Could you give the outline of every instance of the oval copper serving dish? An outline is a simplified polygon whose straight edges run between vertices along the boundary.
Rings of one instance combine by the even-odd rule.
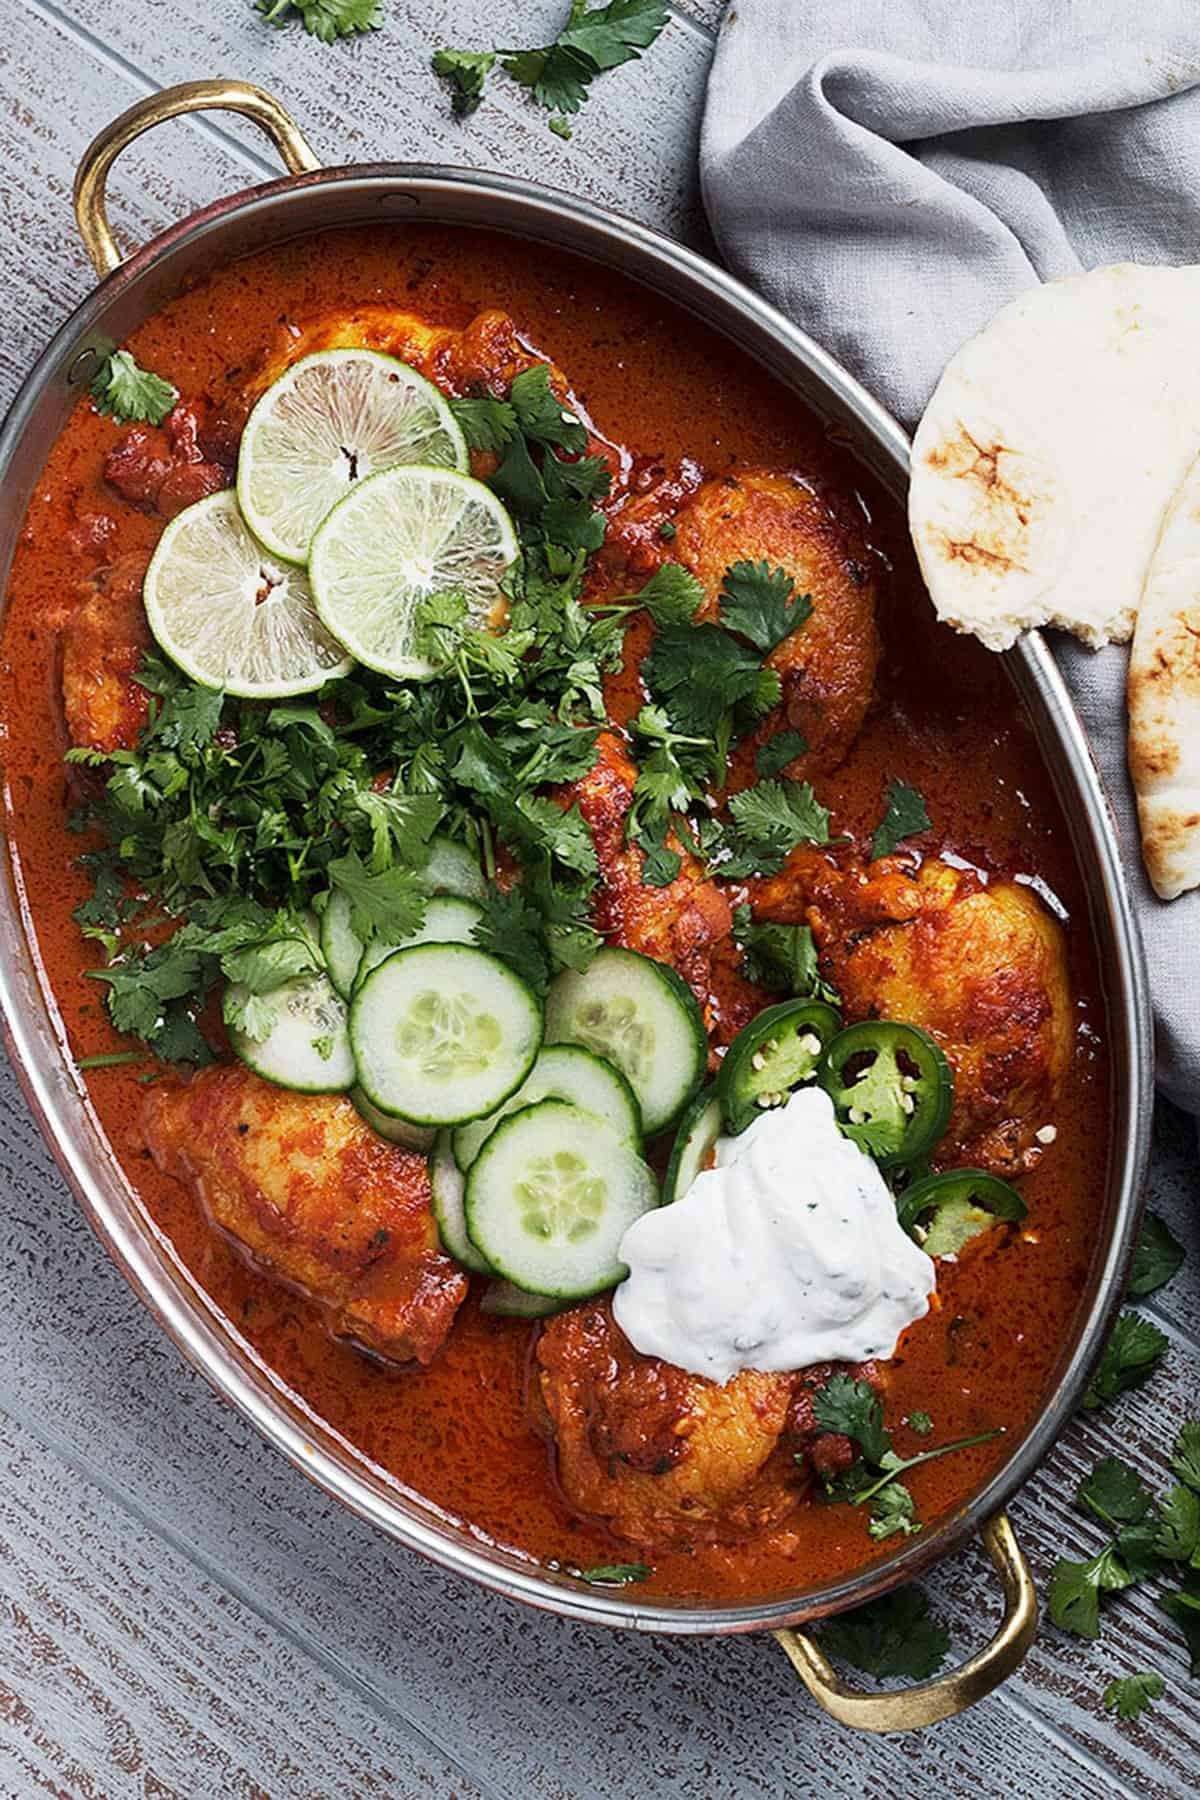
[[[1032,633],[1004,660],[1061,800],[1090,900],[1106,1000],[1113,1076],[1110,1149],[1101,1228],[1074,1338],[1061,1351],[1051,1401],[987,1483],[960,1512],[858,1573],[767,1605],[642,1604],[621,1592],[603,1593],[481,1542],[406,1496],[340,1441],[253,1358],[154,1230],[99,1131],[39,969],[10,865],[0,893],[0,986],[9,1052],[53,1151],[108,1251],[181,1350],[265,1436],[321,1487],[400,1542],[515,1598],[588,1622],[682,1635],[774,1629],[805,1683],[826,1708],[848,1724],[882,1731],[922,1725],[962,1709],[1010,1673],[1032,1640],[1038,1615],[1030,1577],[1002,1509],[1070,1420],[1117,1303],[1136,1227],[1151,1113],[1152,1037],[1143,957],[1108,808],[1080,726],[1045,644]],[[623,217],[512,178],[421,166],[381,164],[322,169],[297,128],[274,99],[242,84],[213,82],[174,89],[135,106],[103,132],[85,155],[75,192],[80,228],[103,282],[59,331],[16,399],[0,439],[0,570],[6,575],[31,490],[99,355],[124,339],[194,277],[250,253],[323,228],[405,220],[486,228],[577,253],[667,297],[740,346],[846,442],[900,502],[907,484],[908,442],[900,428],[840,366],[770,306],[706,260]],[[868,1599],[912,1577],[980,1532],[1002,1582],[1006,1619],[994,1640],[958,1670],[902,1694],[858,1695],[841,1684],[811,1639],[792,1627]],[[122,261],[106,221],[103,192],[108,169],[124,144],[165,117],[212,107],[236,110],[268,132],[291,172],[287,178],[223,199]]]

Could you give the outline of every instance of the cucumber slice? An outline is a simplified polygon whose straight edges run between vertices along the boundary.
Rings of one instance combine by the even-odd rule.
[[[349,1000],[363,951],[363,944],[351,924],[351,903],[344,890],[335,888],[329,894],[320,921],[320,942],[330,980],[343,999]]]
[[[620,1137],[636,1148],[640,1147],[641,1126],[640,1109],[628,1081],[609,1063],[577,1045],[551,1045],[542,1049],[527,1080],[498,1110],[486,1118],[458,1127],[453,1134],[454,1155],[460,1169],[467,1170],[503,1117],[548,1097],[561,1098],[608,1122]]]
[[[438,1132],[429,1160],[429,1171],[432,1194],[432,1206],[443,1247],[448,1254],[470,1271],[485,1274],[492,1273],[491,1266],[476,1248],[467,1234],[464,1206],[465,1180],[455,1160],[448,1130]]]
[[[487,884],[476,856],[463,843],[442,834],[435,834],[431,840],[429,860],[420,872],[422,885],[429,893],[449,895],[482,903],[487,895]]]
[[[346,1005],[324,974],[296,978],[253,1002],[266,1026],[256,1037],[232,1026],[229,1031],[230,1044],[238,1056],[264,1078],[282,1087],[309,1092],[341,1092],[353,1086],[356,1072],[348,1034]],[[250,998],[243,984],[231,984],[230,995],[240,1005]]]
[[[468,1234],[496,1272],[523,1290],[560,1300],[579,1299],[613,1286],[629,1272],[617,1254],[624,1233],[633,1220],[658,1204],[657,1185],[651,1169],[609,1125],[561,1099],[548,1098],[507,1117],[494,1131],[467,1173],[465,1203]]]
[[[403,942],[406,948],[425,941],[472,942],[471,928],[481,915],[478,904],[486,896],[486,883],[473,855],[463,845],[442,835],[431,839],[429,862],[417,872],[420,886],[428,893],[460,905],[470,900],[475,906],[468,922],[467,915],[448,911],[441,898],[431,900],[422,930]],[[351,901],[342,889],[331,890],[320,921],[320,941],[329,974],[338,992],[348,1001],[361,970],[365,946],[351,925]],[[374,966],[399,945],[390,944],[383,948],[374,940],[368,950]]]
[[[363,950],[356,978],[356,984],[361,981],[376,967],[399,949],[407,949],[426,942],[474,944],[474,927],[483,916],[482,908],[473,902],[458,897],[438,896],[429,900],[424,921],[419,930],[399,944],[375,938]]]
[[[627,1078],[641,1106],[644,1132],[651,1137],[671,1123],[703,1079],[707,1061],[708,1042],[702,1014],[692,991],[670,966],[624,948],[600,949],[584,974],[566,970],[550,986],[546,1010],[546,1041],[578,1043],[616,1066]]]
[[[493,1279],[487,1286],[480,1301],[480,1312],[490,1315],[530,1320],[543,1318],[563,1310],[564,1303],[559,1300],[526,1292],[504,1279]]]
[[[361,1088],[353,1087],[349,1096],[357,1111],[378,1135],[392,1142],[426,1155],[432,1148],[437,1133],[432,1127],[420,1126],[384,1113],[370,1101]]]
[[[664,1178],[662,1204],[669,1204],[686,1194],[698,1175],[702,1171],[723,1128],[723,1114],[721,1104],[715,1091],[709,1088],[698,1093],[686,1109],[679,1124]]]
[[[541,1005],[531,990],[505,963],[467,945],[428,943],[394,952],[357,986],[350,1008],[350,1036],[360,1084],[369,1099],[384,1111],[420,1124],[449,1125],[488,1115],[526,1079],[541,1046],[544,1025]]]

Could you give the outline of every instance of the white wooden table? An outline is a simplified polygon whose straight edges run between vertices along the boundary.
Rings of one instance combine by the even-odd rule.
[[[0,1088],[0,1786],[3,1796],[437,1796],[820,1797],[1170,1795],[1194,1792],[1200,1747],[1200,1696],[1175,1633],[1143,1594],[1110,1605],[1101,1643],[1087,1647],[1047,1627],[1020,1673],[972,1713],[914,1739],[877,1741],[849,1736],[813,1711],[770,1639],[687,1642],[587,1631],[478,1591],[391,1545],[325,1499],[278,1458],[186,1368],[92,1240],[3,1066]],[[694,176],[695,136],[720,0],[688,0],[647,62],[601,81],[569,144],[503,84],[463,128],[427,68],[431,46],[533,40],[561,20],[563,0],[389,0],[386,32],[325,50],[296,28],[274,34],[239,0],[0,0],[0,397],[6,404],[50,332],[92,283],[73,231],[68,195],[77,158],[95,129],[140,96],[182,78],[246,76],[278,92],[330,162],[394,157],[498,167],[585,193],[696,243],[705,241]],[[1195,1145],[1184,1120],[1160,1119],[1153,1199],[1191,1249],[1191,1264],[1149,1309],[1172,1342],[1168,1369],[1109,1416],[1080,1419],[1012,1512],[1041,1581],[1058,1553],[1090,1554],[1099,1541],[1071,1507],[1074,1484],[1098,1454],[1120,1452],[1161,1485],[1166,1448],[1182,1417],[1197,1410],[1200,1279]],[[117,221],[141,240],[209,198],[276,174],[258,141],[230,122],[169,125],[124,158],[115,179]],[[967,1553],[928,1584],[959,1645],[977,1643],[995,1612],[995,1592],[980,1553]],[[1099,1705],[1109,1679],[1145,1667],[1164,1673],[1169,1697],[1136,1724],[1117,1726]]]

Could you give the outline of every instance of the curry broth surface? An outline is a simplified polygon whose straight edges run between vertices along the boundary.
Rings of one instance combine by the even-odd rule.
[[[940,845],[994,872],[1040,875],[1067,908],[1073,990],[1081,1029],[1051,1151],[1021,1185],[1030,1213],[1025,1231],[940,1269],[937,1309],[907,1335],[893,1364],[886,1416],[902,1455],[925,1447],[900,1421],[917,1408],[933,1415],[938,1443],[1000,1425],[1017,1435],[1039,1411],[1085,1284],[1106,1176],[1107,1120],[1104,1018],[1084,898],[1066,830],[1030,731],[996,658],[937,626],[915,573],[900,513],[791,398],[726,343],[668,303],[569,256],[483,233],[379,227],[312,236],[248,259],[195,285],[139,330],[129,344],[140,362],[173,379],[185,399],[217,386],[267,342],[280,319],[376,301],[398,303],[439,322],[460,325],[485,306],[509,310],[527,339],[564,368],[599,432],[644,454],[693,457],[712,472],[761,462],[789,469],[862,505],[883,570],[881,701],[843,769],[814,783],[839,828],[868,832],[880,815],[886,780],[897,774],[921,789]],[[316,1307],[258,1274],[208,1226],[192,1196],[156,1170],[141,1142],[137,1071],[116,1068],[87,1075],[94,1110],[144,1208],[230,1324],[319,1415],[399,1484],[502,1544],[541,1560],[587,1566],[639,1553],[573,1516],[556,1485],[547,1449],[525,1420],[523,1392],[534,1326],[480,1315],[473,1295],[431,1368],[390,1374],[325,1334]],[[90,885],[74,864],[82,844],[64,828],[72,801],[62,762],[66,741],[59,697],[58,629],[90,564],[67,540],[80,515],[110,512],[119,531],[104,560],[153,543],[164,523],[121,504],[101,480],[102,459],[120,430],[83,402],[53,451],[34,495],[16,558],[2,656],[6,823],[44,975],[78,1058],[125,1047],[109,1026],[100,989],[83,974],[101,959],[70,919]],[[717,1602],[771,1597],[848,1571],[887,1552],[868,1538],[863,1511],[813,1502],[777,1542],[659,1552],[642,1592]],[[920,1467],[906,1477],[926,1525],[963,1502],[1006,1451],[1000,1440]],[[614,710],[622,716],[633,695],[615,693]]]

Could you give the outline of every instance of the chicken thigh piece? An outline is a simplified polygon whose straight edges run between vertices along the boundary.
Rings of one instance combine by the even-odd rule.
[[[858,734],[873,697],[880,645],[876,622],[876,593],[866,549],[812,489],[791,475],[767,471],[749,471],[706,482],[676,516],[672,555],[699,577],[708,599],[697,618],[716,619],[719,595],[727,568],[739,561],[765,562],[793,577],[795,595],[809,595],[813,609],[807,621],[775,648],[766,661],[782,679],[782,701],[756,734],[763,741],[784,728],[801,733],[810,749],[787,767],[794,778],[838,767]]]
[[[712,991],[712,949],[730,931],[732,918],[729,903],[713,881],[707,880],[697,859],[676,845],[681,855],[680,872],[668,886],[658,887],[643,884],[644,851],[626,838],[626,824],[638,771],[618,737],[608,731],[598,734],[596,762],[582,777],[560,790],[564,803],[577,802],[595,845],[601,877],[595,900],[595,925],[606,940],[668,963],[691,985],[703,1007],[708,1007]]]
[[[207,1069],[186,1083],[162,1083],[149,1092],[144,1118],[145,1139],[159,1167],[195,1191],[211,1220],[260,1266],[328,1309],[333,1332],[392,1362],[430,1362],[444,1341],[467,1290],[467,1277],[440,1249],[424,1157],[380,1139],[343,1096],[303,1094],[278,1088],[238,1064]]]
[[[804,849],[793,854],[781,875],[756,884],[752,904],[756,918],[810,923],[818,944],[823,972],[841,994],[847,1021],[881,1016],[922,1026],[941,1044],[954,1070],[955,1096],[952,1117],[936,1159],[941,1166],[971,1164],[1008,1177],[1030,1169],[1041,1155],[1037,1132],[1050,1122],[1071,1055],[1074,1029],[1063,929],[1030,889],[1013,881],[985,881],[975,872],[930,859],[915,876],[887,861],[864,869],[834,867],[822,854]]]
[[[149,693],[133,679],[152,640],[142,601],[142,588],[148,557],[134,552],[94,574],[81,584],[79,602],[62,629],[62,690],[67,727],[72,744],[106,753],[133,746],[149,715]]]
[[[605,1525],[615,1535],[643,1548],[734,1541],[781,1526],[804,1498],[816,1470],[830,1475],[847,1466],[855,1454],[845,1438],[818,1429],[812,1399],[832,1371],[831,1364],[796,1373],[740,1372],[723,1386],[636,1351],[616,1324],[608,1304],[596,1300],[550,1319],[538,1339],[531,1402],[534,1419],[555,1441],[559,1481],[571,1505]],[[878,1389],[879,1369],[870,1363],[852,1371]]]

